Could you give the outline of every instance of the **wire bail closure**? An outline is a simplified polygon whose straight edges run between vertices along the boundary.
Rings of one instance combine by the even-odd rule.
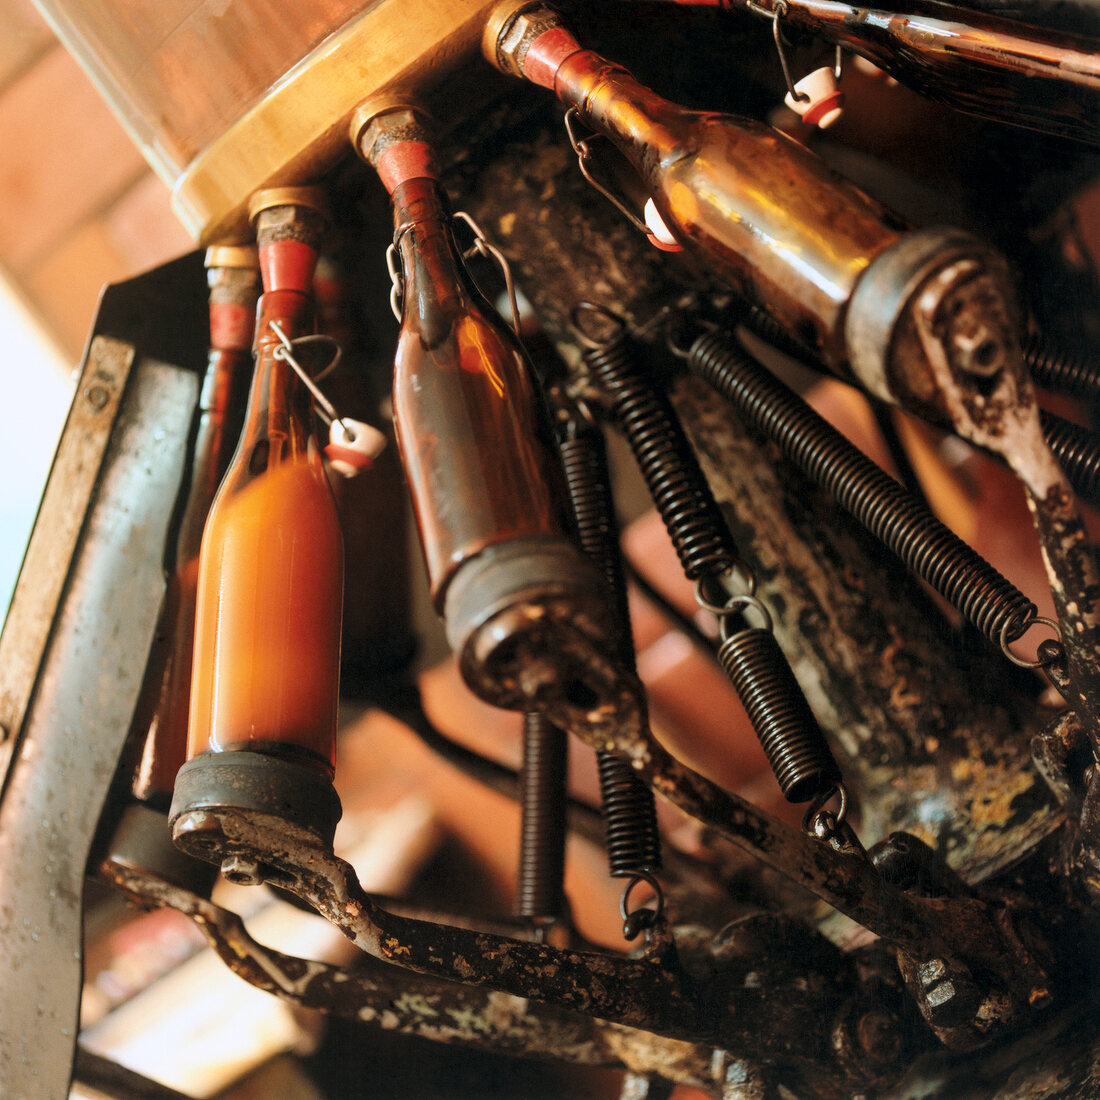
[[[579,168],[585,180],[596,190],[611,202],[631,223],[637,229],[648,237],[651,233],[650,227],[627,206],[624,201],[596,179],[588,167],[593,155],[589,143],[593,137],[601,137],[599,133],[591,133],[583,138],[578,135],[579,113],[576,107],[571,107],[565,112],[564,124],[571,147],[577,155]]]
[[[290,340],[277,320],[271,320],[268,325],[281,343],[272,351],[275,358],[288,364],[295,372],[315,400],[317,415],[329,426],[329,442],[324,451],[333,469],[344,477],[353,477],[370,465],[386,446],[386,436],[370,425],[348,417],[341,416],[316,383],[330,373],[338,364],[342,356],[342,348],[333,338],[324,334],[310,334]],[[330,362],[313,379],[294,355],[295,346],[311,343],[325,343],[334,349],[334,355]]]
[[[517,337],[521,339],[521,322],[517,296],[510,266],[502,251],[489,240],[479,225],[471,215],[464,211],[458,211],[453,215],[454,221],[461,221],[469,227],[474,236],[474,244],[462,253],[464,260],[476,255],[491,259],[496,263],[502,274],[512,316],[512,327]]]
[[[799,102],[809,102],[810,96],[804,92],[797,90],[791,75],[783,41],[782,32],[780,21],[788,13],[788,6],[785,0],[776,0],[770,10],[751,0],[746,0],[746,6],[755,13],[771,19],[772,23],[773,36],[783,75],[791,98]]]
[[[386,250],[386,263],[391,282],[389,301],[392,313],[400,325],[402,318],[402,301],[404,293],[404,281],[395,239],[394,243],[389,244]]]
[[[475,241],[471,246],[461,251],[462,259],[467,260],[476,255],[490,259],[496,263],[502,273],[512,318],[512,328],[517,337],[521,339],[521,322],[517,294],[510,266],[502,251],[492,243],[472,216],[464,211],[457,211],[452,215],[451,222],[461,222],[471,230]],[[396,232],[393,242],[387,247],[386,254],[387,269],[391,279],[390,302],[391,311],[399,324],[402,320],[402,302],[404,294],[404,279],[397,245],[409,226],[403,226]]]
[[[780,20],[788,14],[789,8],[787,0],[775,0],[770,9],[752,0],[746,0],[746,7],[755,13],[771,20],[773,38],[787,90],[786,103],[809,124],[825,128],[839,117],[843,103],[843,94],[836,92],[835,85],[841,78],[843,70],[843,48],[838,44],[835,49],[834,63],[832,67],[832,94],[828,95],[820,88],[816,97],[806,90],[806,85],[819,83],[819,73],[828,84],[828,69],[818,69],[797,83],[793,80],[786,53]],[[821,117],[811,117],[811,112],[816,116],[820,111]]]
[[[571,107],[565,112],[564,121],[571,147],[578,157],[578,164],[583,177],[590,185],[613,204],[630,222],[634,227],[645,235],[652,245],[664,252],[682,252],[683,247],[669,228],[651,196],[645,202],[644,217],[640,218],[621,198],[596,179],[588,166],[592,156],[589,144],[592,138],[606,136],[595,131],[583,138],[578,135],[577,128],[579,113],[577,107]]]

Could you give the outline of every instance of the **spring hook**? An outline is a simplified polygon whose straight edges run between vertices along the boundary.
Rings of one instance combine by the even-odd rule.
[[[557,394],[558,405],[565,417],[559,434],[558,445],[580,545],[601,572],[612,594],[616,617],[621,626],[619,659],[633,669],[634,661],[626,587],[619,544],[619,533],[610,492],[609,472],[603,436],[593,420]],[[658,871],[661,865],[660,843],[653,794],[635,775],[627,760],[602,750],[596,754],[606,832],[606,844],[611,877],[619,878]]]
[[[716,616],[720,624],[739,606],[752,604],[761,613],[767,624],[766,629],[772,629],[770,615],[765,606],[755,599],[756,579],[754,571],[742,562],[738,561],[723,573],[706,575],[695,582],[695,598],[700,607]],[[743,577],[745,592],[739,592],[731,586],[739,573]],[[715,599],[712,594],[714,589],[720,589],[719,599]]]
[[[833,792],[825,792],[815,800],[802,819],[804,831],[839,852],[867,859],[867,853],[847,819],[848,795],[843,785],[839,783]],[[824,808],[833,797],[839,797],[839,806],[835,812]]]
[[[620,914],[623,920],[623,937],[628,941],[633,941],[641,932],[654,928],[664,917],[664,897],[661,885],[650,873],[640,873],[633,876],[624,888],[620,901]],[[636,887],[644,883],[649,885],[654,893],[655,904],[652,908],[646,905],[633,910],[629,909],[630,897]]]
[[[1055,620],[1044,616],[1032,615],[1025,618],[1022,626],[1014,636],[1017,641],[1032,625],[1039,624],[1051,627],[1059,635],[1059,639],[1049,639],[1040,644],[1036,660],[1029,660],[1018,657],[1010,649],[1009,631],[1013,624],[1006,621],[999,639],[1000,647],[1006,658],[1019,667],[1029,669],[1040,669],[1065,660],[1065,649],[1060,640],[1060,626]]]
[[[814,799],[808,807],[803,819],[803,829],[823,839],[835,834],[846,821],[848,809],[848,794],[842,784],[833,789],[824,791]],[[839,808],[834,812],[824,809],[834,796],[839,796]]]

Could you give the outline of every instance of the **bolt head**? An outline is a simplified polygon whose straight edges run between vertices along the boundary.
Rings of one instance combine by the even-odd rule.
[[[557,23],[557,16],[553,9],[539,0],[511,0],[511,2],[497,5],[486,25],[482,41],[482,51],[487,60],[506,74],[523,77],[522,66],[526,48],[540,32]]]
[[[238,885],[261,885],[264,880],[262,868],[258,861],[241,856],[233,855],[223,860],[221,866],[221,873],[227,880]]]
[[[897,1059],[901,1050],[901,1038],[898,1018],[877,1008],[863,1014],[858,1021],[856,1027],[856,1035],[861,1051],[867,1058],[880,1063],[890,1063]]]
[[[947,976],[947,967],[943,959],[935,958],[921,964],[918,969],[917,973],[920,984],[927,989],[944,980]]]
[[[85,396],[89,404],[97,411],[103,409],[108,402],[110,395],[108,390],[104,386],[96,384],[87,388],[85,392]]]

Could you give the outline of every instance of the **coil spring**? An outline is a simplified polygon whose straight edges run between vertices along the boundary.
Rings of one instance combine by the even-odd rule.
[[[653,388],[633,367],[635,343],[623,329],[603,345],[586,348],[582,353],[585,361],[613,403],[614,413],[621,425],[659,513],[671,537],[687,578],[692,580],[727,569],[737,561],[738,553],[693,451],[665,394]]]
[[[633,648],[630,642],[628,606],[625,581],[619,547],[619,534],[610,487],[605,445],[601,434],[593,428],[582,428],[557,442],[574,517],[577,536],[581,548],[602,573],[613,596],[617,618],[624,628],[619,637],[622,643],[618,657],[633,663]]]
[[[632,367],[632,348],[623,329],[605,344],[584,350],[584,358],[609,396],[689,579],[698,581],[719,576],[740,558],[676,414],[664,393],[651,389]],[[768,630],[742,629],[724,640],[718,657],[744,704],[786,798],[805,802],[838,786],[840,771],[777,642]],[[724,622],[741,616],[722,614]]]
[[[521,803],[522,813],[519,873],[516,902],[517,916],[530,919],[561,919],[564,915],[563,872],[564,867],[567,743],[565,734],[541,715],[527,712],[524,717],[523,767],[521,775]]]
[[[610,492],[608,463],[602,434],[592,426],[584,427],[573,421],[572,429],[558,444],[581,547],[605,577],[612,593],[620,632],[619,659],[633,669],[634,658],[625,580],[619,545],[619,533]],[[640,781],[624,758],[599,750],[597,760],[611,877],[631,877],[641,872],[655,873],[661,866],[660,843],[653,792]]]
[[[893,480],[786,387],[742,352],[727,333],[709,332],[697,338],[687,354],[688,367],[732,403],[746,421],[775,442],[789,460],[832,495],[851,515],[946,599],[995,644],[1016,639],[1024,633],[1036,613],[1035,605]]]
[[[1041,410],[1040,415],[1044,434],[1053,454],[1058,461],[1075,491],[1081,498],[1092,504],[1100,504],[1100,442],[1096,434],[1070,421]]]
[[[816,357],[814,352],[790,333],[773,317],[758,305],[743,300],[739,305],[740,319],[747,328],[773,347],[791,358],[820,370],[825,368],[816,363]]]
[[[749,628],[737,632],[725,639],[718,651],[718,659],[741,698],[784,796],[791,802],[806,802],[835,788],[841,780],[840,771],[822,732],[795,678],[785,655],[771,632],[765,629]]]
[[[1100,371],[1095,364],[1088,363],[1066,352],[1047,347],[1041,337],[1032,335],[1025,339],[1023,349],[1025,361],[1036,384],[1051,392],[1096,400],[1100,395]]]
[[[632,877],[641,873],[656,873],[661,867],[660,841],[652,792],[638,778],[624,759],[609,753],[601,752],[596,756],[606,831],[606,843],[610,875],[615,878]]]

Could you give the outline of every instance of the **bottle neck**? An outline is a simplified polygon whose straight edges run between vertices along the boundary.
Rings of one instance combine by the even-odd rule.
[[[659,159],[683,153],[683,136],[668,125],[671,115],[684,113],[682,109],[657,94],[638,81],[625,69],[609,62],[590,52],[572,56],[558,73],[559,94],[564,101],[576,104],[582,121],[607,136],[640,167],[640,159],[655,157]]]
[[[207,370],[200,399],[200,409],[219,425],[225,422],[231,407],[238,407],[243,394],[246,366],[251,366],[253,341],[260,284],[260,273],[257,267],[208,267],[207,275],[210,290],[209,311],[210,345]]]
[[[682,142],[662,121],[680,109],[641,84],[625,69],[608,61],[595,52],[581,48],[571,34],[559,26],[540,35],[529,47],[523,60],[524,75],[535,82],[553,89],[561,101],[575,108],[585,124],[609,137],[640,167],[639,159],[655,153],[658,158],[675,151]]]
[[[468,312],[474,303],[468,287],[467,278],[451,232],[450,220],[438,182],[426,176],[402,181],[393,192],[395,235],[404,273],[404,325],[415,324],[431,345],[435,327],[442,324],[449,330],[451,321],[456,314]]]
[[[241,440],[241,452],[251,473],[260,474],[269,466],[305,453],[308,439],[309,394],[291,367],[274,353],[283,343],[271,326],[273,320],[290,340],[313,331],[313,309],[310,297],[300,291],[275,290],[265,292],[260,299],[257,316],[255,343],[256,367],[250,390]]]

